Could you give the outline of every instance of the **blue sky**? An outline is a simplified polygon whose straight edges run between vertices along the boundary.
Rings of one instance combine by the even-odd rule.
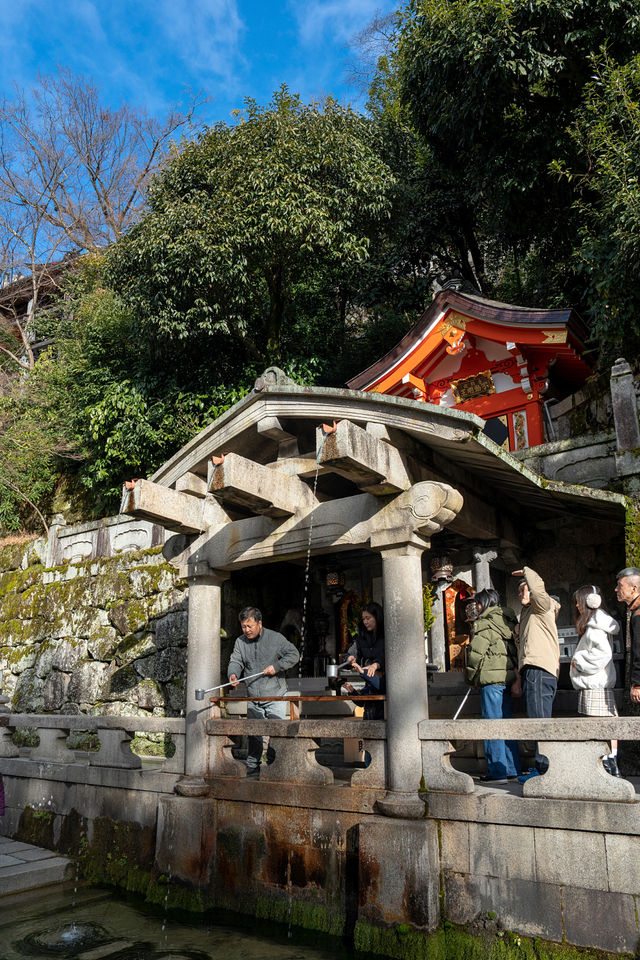
[[[98,82],[105,100],[115,107],[123,101],[161,115],[169,103],[182,99],[186,90],[206,92],[211,98],[205,109],[207,121],[230,120],[232,108],[240,108],[246,95],[266,104],[274,90],[284,82],[307,101],[331,93],[342,101],[357,104],[363,97],[345,81],[345,62],[349,55],[347,43],[377,15],[396,9],[399,3],[388,0],[175,0],[0,0],[0,95],[11,98],[14,84],[28,88],[36,82],[38,73],[51,74],[59,64]]]

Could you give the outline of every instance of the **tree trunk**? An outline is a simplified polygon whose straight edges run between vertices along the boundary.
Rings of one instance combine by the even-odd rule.
[[[282,263],[276,263],[267,273],[267,281],[270,300],[267,330],[267,355],[270,363],[278,363],[281,358],[281,335],[287,299],[286,271]]]
[[[471,258],[475,275],[475,283],[479,286],[482,293],[489,294],[492,289],[492,285],[486,275],[485,270],[484,259],[479,247],[475,234],[473,213],[468,208],[461,211],[461,224],[468,252]]]

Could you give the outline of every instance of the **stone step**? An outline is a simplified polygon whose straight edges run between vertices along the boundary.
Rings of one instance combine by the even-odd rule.
[[[62,882],[73,877],[75,865],[68,859],[49,850],[0,836],[0,897],[8,896],[19,892],[31,890]]]
[[[43,861],[38,861],[0,868],[0,897],[18,892],[42,887],[62,882],[70,877],[74,869],[73,863],[62,857],[54,857]]]

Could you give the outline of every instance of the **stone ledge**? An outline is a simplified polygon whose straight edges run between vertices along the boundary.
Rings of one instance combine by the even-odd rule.
[[[640,836],[640,805],[607,801],[561,800],[521,797],[521,786],[517,783],[500,788],[483,789],[479,786],[474,794],[461,794],[428,793],[428,815],[436,820],[500,824],[574,830],[579,823],[580,831],[635,836]],[[636,779],[634,783],[637,789],[640,783]]]
[[[640,740],[640,717],[594,718],[580,717],[568,719],[550,719],[544,720],[530,719],[490,720],[475,719],[463,720],[423,720],[419,725],[419,735],[422,740],[480,740],[497,738],[530,741],[540,740],[549,741],[577,741],[618,739],[623,740]]]
[[[386,740],[386,723],[382,721],[338,718],[334,720],[298,720],[294,721],[280,720],[216,719],[209,719],[206,725],[208,734],[215,736],[235,736],[247,734],[265,736],[319,738],[351,738],[377,740]]]
[[[384,798],[387,792],[384,788],[378,789],[336,784],[325,785],[303,784],[293,784],[280,782],[226,778],[206,778],[210,786],[210,797],[217,800],[273,806],[281,806],[340,812],[349,812],[374,815],[374,805],[376,800]]]
[[[9,714],[7,725],[13,728],[36,727],[47,729],[55,728],[75,730],[121,729],[131,731],[161,733],[184,734],[185,730],[185,718],[122,716],[105,716],[50,714]]]
[[[75,785],[133,791],[139,793],[172,794],[176,782],[182,774],[161,772],[150,770],[92,766],[85,763],[50,763],[22,758],[2,758],[2,774],[5,779],[5,788],[8,795],[7,783],[10,777],[33,782],[35,774],[42,781],[59,782],[71,786]]]

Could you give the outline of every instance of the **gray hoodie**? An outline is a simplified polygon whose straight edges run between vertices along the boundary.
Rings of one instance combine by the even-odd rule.
[[[295,665],[299,659],[298,649],[280,633],[263,627],[259,636],[252,641],[242,634],[236,639],[228,668],[228,678],[234,674],[239,678],[257,673],[272,665],[276,668],[276,676],[260,676],[247,683],[248,694],[262,700],[268,700],[270,696],[285,696],[287,692],[286,680],[280,674]]]

